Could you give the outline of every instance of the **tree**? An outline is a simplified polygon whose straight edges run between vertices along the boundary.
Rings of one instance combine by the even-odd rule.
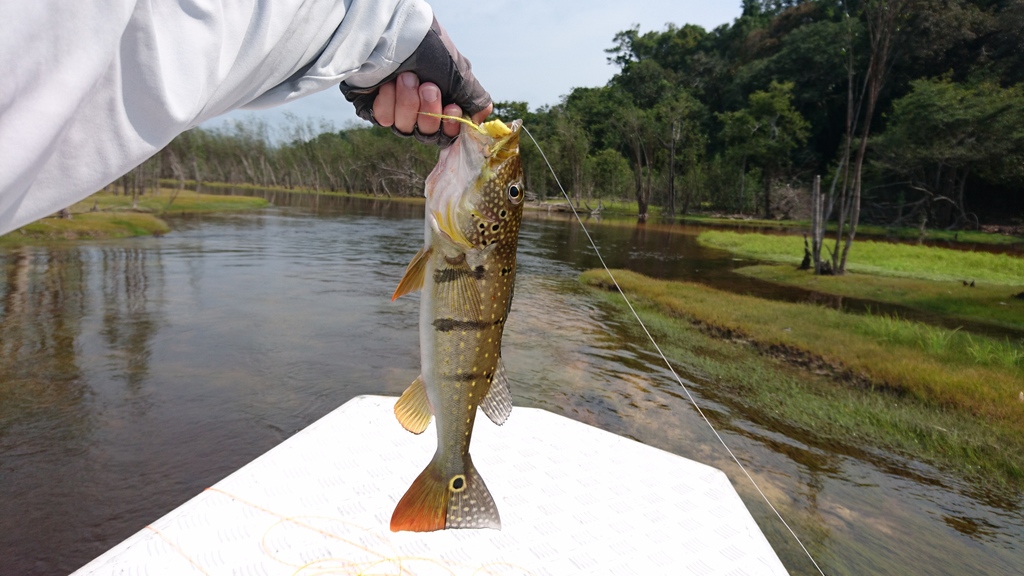
[[[855,101],[853,94],[853,60],[850,56],[849,93],[850,103],[848,107],[847,142],[851,142],[859,120],[860,141],[854,162],[850,167],[850,145],[846,146],[842,163],[852,169],[852,182],[850,189],[849,203],[841,202],[836,241],[836,249],[833,253],[833,270],[838,274],[844,274],[849,252],[855,237],[861,211],[862,179],[864,162],[870,130],[881,91],[886,81],[891,68],[899,37],[900,27],[906,20],[918,0],[866,0],[863,7],[869,43],[869,58],[862,91]],[[840,257],[839,245],[847,223],[848,231]],[[848,179],[844,177],[842,191],[845,200]],[[863,114],[859,113],[863,105]]]
[[[650,200],[652,192],[655,147],[654,126],[651,111],[643,110],[633,105],[621,107],[614,119],[621,132],[624,144],[629,153],[629,158],[634,174],[634,195],[637,202],[638,212],[638,222],[642,223],[647,221]]]
[[[667,181],[667,213],[673,217],[676,213],[676,194],[675,179],[677,172],[677,165],[682,165],[685,170],[691,170],[695,168],[699,160],[703,157],[706,145],[706,135],[701,129],[700,124],[705,112],[703,105],[689,93],[683,90],[679,90],[663,99],[654,109],[654,131],[662,146],[668,152]],[[683,213],[687,210],[689,203],[689,195],[684,202]]]
[[[742,158],[742,174],[746,172],[748,162],[761,168],[762,174],[764,216],[772,217],[771,188],[791,164],[790,153],[806,141],[809,125],[792,105],[793,83],[781,83],[772,81],[768,91],[755,92],[749,96],[747,109],[720,114],[719,118],[723,125],[723,137],[730,144],[734,154]]]
[[[605,148],[589,156],[586,161],[586,170],[592,180],[595,194],[599,199],[603,197],[619,198],[627,194],[632,180],[632,172],[628,162],[617,150]]]
[[[568,170],[571,179],[570,186],[575,198],[576,206],[580,206],[584,192],[589,197],[585,175],[585,161],[590,150],[590,139],[583,127],[582,122],[573,115],[560,108],[555,113],[555,143],[554,150],[556,156]]]
[[[912,218],[917,213],[948,213],[942,224],[957,228],[970,222],[965,193],[969,178],[974,177],[1001,184],[1024,184],[1024,91],[1023,87],[1004,88],[988,81],[974,86],[954,83],[946,78],[935,80],[917,80],[912,83],[912,92],[895,102],[886,132],[871,141],[879,156],[877,163],[882,170],[905,179],[911,189],[922,195],[907,216]]]

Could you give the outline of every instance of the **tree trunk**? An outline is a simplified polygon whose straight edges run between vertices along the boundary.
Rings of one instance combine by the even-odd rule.
[[[861,138],[853,171],[852,197],[849,221],[850,226],[838,268],[836,274],[844,274],[849,252],[856,234],[861,207],[862,185],[862,171],[869,133],[876,105],[893,60],[894,48],[900,29],[900,21],[910,10],[916,2],[912,0],[876,0],[865,5],[865,12],[871,51],[868,67],[865,77],[866,95],[866,110],[861,122]]]
[[[827,261],[823,263],[821,257],[821,252],[824,240],[825,223],[826,219],[825,214],[825,196],[821,191],[821,178],[819,174],[815,178],[812,193],[812,257],[815,275],[832,274],[832,267]]]
[[[201,192],[201,187],[202,181],[201,174],[197,157],[193,155],[192,162],[195,184],[195,190],[197,194]]]
[[[678,120],[672,123],[671,132],[670,152],[668,178],[668,193],[669,197],[668,208],[668,215],[674,218],[676,211],[676,197],[674,184],[675,182],[675,163],[676,141],[679,133]]]
[[[747,156],[744,155],[741,163],[740,182],[739,203],[737,212],[742,215],[745,201],[745,188],[746,174]]]

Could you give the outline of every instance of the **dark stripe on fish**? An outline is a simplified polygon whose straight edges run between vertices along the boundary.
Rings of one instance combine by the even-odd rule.
[[[465,321],[448,318],[434,320],[433,325],[437,331],[444,332],[449,332],[455,330],[481,330],[489,328],[493,325],[489,322],[479,321]]]
[[[464,382],[472,381],[478,379],[478,375],[471,373],[466,373],[462,374],[457,374],[448,376],[449,381],[466,381]]]
[[[448,268],[436,270],[434,274],[434,283],[444,283],[456,281],[463,277],[468,276],[478,280],[483,278],[485,270],[484,266],[478,266],[474,269],[462,268]]]

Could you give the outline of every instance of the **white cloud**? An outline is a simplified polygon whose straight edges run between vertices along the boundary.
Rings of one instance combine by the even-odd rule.
[[[742,1],[666,0],[432,0],[431,4],[439,21],[446,28],[458,47],[472,62],[475,74],[496,101],[527,101],[531,108],[555,104],[575,87],[603,86],[618,69],[607,63],[605,49],[610,48],[615,34],[638,23],[642,32],[664,29],[666,23],[699,25],[709,30],[732,21],[740,15]],[[325,120],[340,128],[351,122],[359,122],[352,109],[335,88],[277,108],[258,112],[234,112],[204,124],[209,127],[252,116],[264,119],[271,126],[286,125],[285,112],[316,122]]]

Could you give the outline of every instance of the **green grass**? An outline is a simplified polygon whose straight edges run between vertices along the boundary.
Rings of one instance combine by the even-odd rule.
[[[122,213],[99,212],[76,214],[70,219],[44,218],[0,237],[0,245],[18,245],[67,240],[100,239],[110,239],[164,234],[170,230],[166,222],[149,213]]]
[[[1024,291],[1024,278],[1016,285],[976,283],[976,287],[965,287],[961,281],[940,281],[849,273],[843,276],[815,276],[812,272],[799,270],[789,265],[759,265],[737,269],[737,273],[775,283],[831,294],[899,305],[952,318],[1024,330],[1024,300],[1014,297]]]
[[[171,203],[172,190],[162,189],[157,192],[140,196],[137,200],[137,206],[133,208],[131,197],[100,192],[70,207],[71,218],[46,217],[0,237],[0,246],[44,243],[58,241],[113,239],[140,236],[160,235],[170,231],[170,227],[161,217],[184,214],[194,214],[243,210],[264,207],[270,204],[261,198],[237,197],[202,194],[186,191],[180,192]]]
[[[203,182],[201,187],[213,189],[263,190],[299,194],[315,194],[325,196],[332,196],[382,201],[389,201],[413,203],[424,203],[426,199],[422,196],[384,196],[358,192],[347,192],[297,187],[290,188],[282,186],[263,186],[241,183]],[[161,184],[177,187],[178,181],[174,180],[162,179]],[[185,185],[190,188],[194,188],[195,181],[186,180]]]
[[[626,271],[613,272],[625,292],[636,301],[674,359],[692,367],[712,381],[718,391],[758,410],[762,417],[796,425],[822,441],[854,442],[898,451],[956,469],[968,475],[985,473],[974,481],[1024,487],[1024,403],[1017,399],[1024,386],[1024,349],[1014,344],[893,318],[852,315],[811,305],[773,302],[714,290],[697,284],[656,280]],[[583,283],[608,290],[609,282],[602,270],[583,273]],[[605,296],[627,315],[617,294]],[[692,335],[701,326],[701,338]]]
[[[858,228],[858,236],[880,237],[903,240],[915,240],[938,241],[967,244],[980,244],[1007,245],[1024,244],[1024,237],[978,231],[956,231],[933,229],[927,229],[922,237],[918,228],[904,227],[889,227],[862,223]],[[693,224],[715,226],[726,226],[740,228],[771,228],[795,230],[799,229],[810,230],[810,220],[774,220],[753,218],[704,216],[698,215],[679,216],[680,221]],[[834,245],[835,223],[826,225],[826,243],[830,246]]]
[[[262,198],[208,194],[198,194],[192,191],[185,190],[175,195],[176,190],[161,188],[155,193],[148,193],[137,198],[137,206],[133,209],[131,196],[116,195],[106,192],[97,193],[71,207],[71,213],[86,213],[94,209],[105,212],[120,212],[129,211],[148,212],[156,215],[179,214],[194,214],[243,210],[266,207],[270,204]]]
[[[854,242],[847,265],[847,271],[868,274],[945,281],[974,280],[978,282],[1013,286],[1022,284],[1024,277],[1024,259],[1008,255],[954,250],[944,248],[868,241],[861,240]],[[803,257],[803,237],[715,231],[700,233],[698,240],[702,245],[726,250],[742,257],[798,265]]]
[[[894,227],[861,223],[858,227],[858,236],[904,240],[918,240],[948,242],[954,244],[983,244],[1009,246],[1024,244],[1024,237],[981,231],[955,231],[935,229],[926,229],[923,235],[917,227]],[[651,205],[649,209],[649,222],[676,222],[700,226],[736,228],[770,229],[791,231],[810,230],[810,220],[787,220],[767,219],[741,215],[728,216],[695,214],[678,215],[670,220],[662,207]],[[635,221],[637,213],[636,201],[619,199],[602,199],[603,215]],[[563,197],[553,197],[529,206],[542,211],[548,205],[566,205]],[[826,224],[826,242],[834,245],[835,223]],[[592,209],[599,205],[595,198],[586,201]]]

